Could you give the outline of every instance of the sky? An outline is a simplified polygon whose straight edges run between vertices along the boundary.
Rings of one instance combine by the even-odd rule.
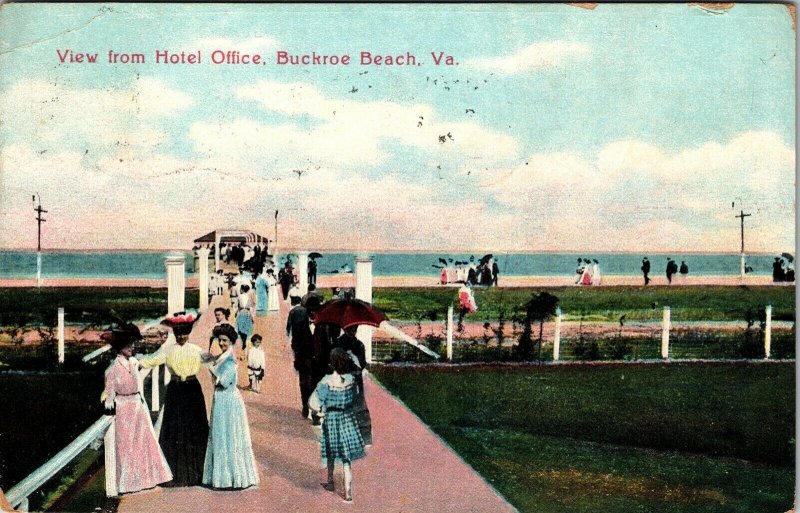
[[[0,14],[0,248],[36,248],[36,228],[32,194],[38,194],[47,213],[42,229],[43,247],[78,249],[186,249],[200,236],[216,228],[246,228],[272,238],[277,209],[279,246],[295,250],[444,251],[739,252],[739,211],[747,212],[745,242],[749,252],[793,251],[795,244],[795,33],[789,12],[784,5],[739,4],[725,11],[680,4],[609,4],[587,9],[565,5],[306,5],[10,4]],[[276,52],[351,56],[350,65],[277,65]],[[265,65],[212,64],[214,50],[261,55]],[[360,54],[414,56],[419,65],[361,65]],[[156,51],[201,53],[199,64],[157,64]],[[108,52],[144,54],[144,63],[108,63]],[[68,52],[98,54],[96,63],[60,61]]]

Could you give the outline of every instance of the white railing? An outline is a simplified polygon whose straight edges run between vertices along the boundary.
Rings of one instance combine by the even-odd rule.
[[[94,441],[103,436],[114,418],[110,416],[104,416],[99,419],[65,448],[7,492],[6,496],[12,507],[24,511],[28,511],[28,497],[59,472],[87,447]]]
[[[114,434],[113,429],[109,429],[113,422],[113,417],[104,415],[66,447],[16,485],[9,490],[6,494],[11,506],[22,511],[28,511],[29,505],[28,497],[52,478],[76,458],[79,454],[96,440],[103,438],[106,447],[114,447]],[[155,367],[140,369],[138,377],[140,394],[144,397],[144,380],[152,371],[151,382],[151,410],[156,412],[161,410],[159,385],[162,366],[164,375],[163,380],[165,386],[170,380],[170,374],[165,365]],[[113,483],[107,483],[107,495],[114,497],[117,493]]]

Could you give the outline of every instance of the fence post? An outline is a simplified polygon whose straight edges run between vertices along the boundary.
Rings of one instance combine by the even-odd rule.
[[[65,338],[64,315],[64,308],[58,308],[57,318],[58,320],[58,363],[63,364],[65,360]]]
[[[560,342],[561,332],[562,312],[559,306],[556,309],[555,326],[555,330],[553,344],[553,361],[559,361],[560,357]]]
[[[114,497],[118,495],[116,469],[115,438],[115,426],[113,421],[105,434],[104,439],[105,467],[105,485],[107,497]]]
[[[198,277],[199,299],[199,311],[203,312],[208,309],[209,301],[209,250],[206,248],[201,248],[197,250],[198,260],[198,265],[196,271]]]
[[[765,311],[765,326],[764,337],[765,359],[769,359],[771,351],[771,327],[772,309],[772,305],[767,305]]]
[[[185,257],[182,255],[170,255],[165,258],[165,265],[167,273],[168,297],[168,305],[166,315],[172,315],[177,312],[183,311],[185,303]]]
[[[160,377],[160,366],[153,366],[151,373],[151,411],[159,411],[160,407],[159,385]]]
[[[309,252],[303,251],[298,253],[298,277],[299,281],[298,286],[300,290],[301,295],[304,295],[308,293],[308,270]]]
[[[355,259],[355,298],[372,304],[373,298],[373,261],[371,257],[366,255],[358,255]],[[373,363],[372,350],[372,341],[374,328],[370,326],[359,326],[357,332],[357,338],[364,344],[366,361],[369,363]],[[306,276],[305,281],[307,288],[307,252],[305,255],[305,268],[301,270],[301,273]]]
[[[453,306],[448,306],[447,317],[446,342],[446,355],[448,361],[452,361],[453,353]]]
[[[670,307],[666,305],[663,309],[662,329],[661,346],[661,357],[665,359],[669,359],[669,343],[670,321]]]

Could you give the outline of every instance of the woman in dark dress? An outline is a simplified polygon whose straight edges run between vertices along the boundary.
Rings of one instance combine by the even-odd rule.
[[[204,362],[211,360],[210,356],[195,345],[187,342],[195,318],[188,316],[177,316],[165,320],[164,324],[171,328],[175,337],[175,343],[166,342],[159,351],[150,356],[140,358],[141,367],[151,367],[165,363],[170,372],[171,376],[165,395],[162,425],[159,438],[160,445],[174,477],[171,486],[192,486],[201,485],[209,430],[205,400],[197,376]]]

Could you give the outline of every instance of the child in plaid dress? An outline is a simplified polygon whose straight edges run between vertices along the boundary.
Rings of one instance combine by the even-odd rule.
[[[334,491],[333,475],[335,461],[341,461],[343,468],[345,492],[344,501],[352,502],[352,461],[365,457],[364,444],[353,410],[354,409],[355,383],[353,376],[347,373],[350,365],[350,357],[342,348],[336,348],[331,351],[330,359],[334,372],[322,379],[309,400],[309,408],[314,412],[318,412],[322,418],[320,447],[322,462],[327,468],[327,482],[321,485],[328,491]]]

